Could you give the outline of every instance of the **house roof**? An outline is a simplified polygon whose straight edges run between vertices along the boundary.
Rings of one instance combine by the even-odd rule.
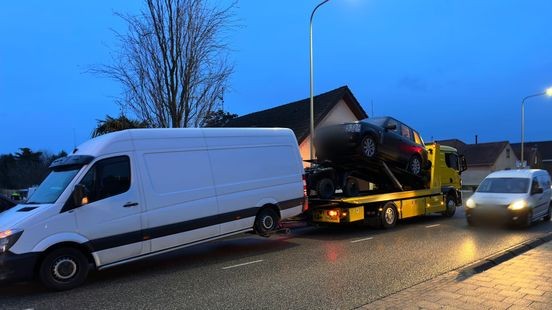
[[[466,145],[462,151],[462,152],[466,159],[468,166],[493,166],[504,149],[508,146],[509,142],[507,141],[501,141],[499,142],[483,143]]]
[[[548,160],[552,159],[552,141],[539,141],[537,142],[524,142],[524,148],[525,150],[524,157],[529,158],[533,148],[536,147],[541,156],[542,160]],[[521,143],[511,143],[512,148],[518,157],[519,159],[521,154],[520,151],[521,147]]]
[[[293,130],[299,143],[309,136],[310,132],[310,98],[301,100],[245,115],[231,120],[226,125],[226,127],[278,127],[289,128]],[[343,86],[338,88],[314,97],[314,122],[316,127],[333,108],[343,99],[355,116],[359,119],[368,118],[367,114],[352,93],[348,86]]]

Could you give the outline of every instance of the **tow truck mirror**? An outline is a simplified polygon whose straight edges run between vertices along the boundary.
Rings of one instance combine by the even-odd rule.
[[[395,130],[397,129],[397,125],[395,124],[387,124],[384,128],[387,130]]]
[[[460,162],[461,164],[460,169],[461,167],[460,172],[466,171],[467,169],[467,163],[464,155],[460,155]]]

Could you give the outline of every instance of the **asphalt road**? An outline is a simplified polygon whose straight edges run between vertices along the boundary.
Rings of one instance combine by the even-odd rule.
[[[536,224],[529,229],[499,229],[491,230],[468,227],[465,221],[463,209],[459,208],[454,218],[446,218],[436,215],[401,222],[392,230],[380,230],[366,227],[300,228],[293,229],[290,234],[264,238],[252,235],[243,235],[188,248],[169,254],[92,274],[85,285],[72,291],[57,293],[48,292],[36,283],[15,285],[0,288],[0,308],[17,309],[178,309],[272,309],[355,308],[381,297],[473,262],[548,232],[552,231],[552,222]]]

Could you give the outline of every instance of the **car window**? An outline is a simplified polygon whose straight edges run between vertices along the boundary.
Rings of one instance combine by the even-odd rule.
[[[549,177],[544,175],[542,175],[538,177],[540,185],[543,189],[550,188],[550,186],[551,186]]]
[[[130,171],[130,160],[126,155],[102,160],[95,163],[94,165],[81,180],[80,184],[85,186],[86,190],[86,194],[89,203],[117,195],[126,192],[130,187],[131,176]]]
[[[476,192],[493,193],[527,193],[530,183],[531,179],[527,178],[485,178],[481,183],[477,189]]]
[[[531,193],[532,192],[537,189],[541,188],[541,183],[540,185],[539,181],[537,177],[534,177],[532,181],[531,189]]]
[[[399,134],[400,127],[399,123],[395,120],[393,119],[389,119],[386,125],[389,126],[395,125],[396,127],[395,129],[391,130],[389,130],[389,132],[393,132],[397,134]]]
[[[459,169],[459,164],[458,155],[453,153],[445,153],[445,160],[447,167],[451,168],[458,171]]]
[[[401,135],[405,138],[410,140],[414,140],[412,138],[412,133],[410,128],[403,124],[401,124]]]
[[[416,131],[413,131],[414,139],[415,143],[421,145],[423,145],[423,142],[419,135]]]

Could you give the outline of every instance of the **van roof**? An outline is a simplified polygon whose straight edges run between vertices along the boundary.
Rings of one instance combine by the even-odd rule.
[[[291,136],[295,137],[290,129],[284,128],[159,128],[149,129],[131,129],[111,133],[100,136],[87,141],[78,146],[72,155],[85,155],[98,156],[112,153],[127,152],[134,149],[132,140],[156,139],[206,137],[221,137],[240,136],[245,137],[252,136]]]
[[[513,177],[522,178],[531,178],[536,175],[540,175],[544,173],[548,174],[547,173],[547,171],[540,169],[518,169],[516,170],[507,170],[497,171],[492,173],[487,176],[487,178],[515,178]]]

